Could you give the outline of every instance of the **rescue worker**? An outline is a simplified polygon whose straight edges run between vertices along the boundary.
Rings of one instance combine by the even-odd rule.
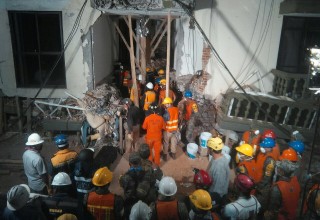
[[[303,152],[304,152],[305,146],[303,142],[299,140],[294,140],[296,141],[290,141],[288,144],[290,148],[294,149],[297,153],[300,160],[301,160]]]
[[[166,79],[162,79],[160,82],[160,89],[158,101],[158,102],[160,106],[166,97]],[[170,99],[171,97],[172,103],[175,101],[176,97],[175,93],[169,88],[169,94],[168,92]]]
[[[23,159],[24,171],[28,179],[28,185],[33,193],[36,193],[46,195],[48,194],[49,184],[49,179],[45,162],[44,158],[42,157],[40,153],[42,149],[44,140],[37,133],[33,133],[28,137],[28,141],[26,143],[26,150],[23,155]]]
[[[277,161],[276,167],[278,179],[272,187],[271,192],[270,199],[267,210],[264,215],[266,220],[277,219],[283,219],[292,220],[297,219],[296,215],[296,211],[298,207],[301,188],[299,183],[297,177],[292,175],[297,168],[297,163],[298,158],[294,151],[285,151],[281,154],[280,161]]]
[[[156,202],[150,204],[150,207],[152,211],[152,215],[151,219],[154,220],[170,219],[183,220],[188,219],[188,211],[184,203],[180,201],[178,201],[175,197],[175,195],[177,191],[177,186],[175,180],[171,177],[167,176],[162,178],[159,184],[159,194],[158,198]]]
[[[272,138],[275,142],[276,140],[276,135],[274,131],[270,129],[266,129],[266,131],[265,129],[261,136],[261,140],[264,140],[266,138]],[[280,148],[278,144],[276,142],[275,145],[272,149],[273,153],[273,157],[275,160],[276,162],[279,158],[280,154]]]
[[[134,105],[133,104],[131,100],[127,98],[126,98],[122,100],[122,102],[126,111],[126,117],[127,121],[126,132],[127,147],[126,152],[130,152],[129,153],[133,150],[134,151],[136,147],[136,144],[140,136],[140,122],[141,124],[140,112],[139,108]]]
[[[253,147],[254,151],[254,156],[258,151],[259,153],[259,144],[261,140],[261,135],[259,130],[257,129],[250,129],[252,130],[245,131],[242,136],[242,139],[240,145],[246,143],[246,144],[250,144]]]
[[[156,102],[156,94],[153,89],[153,84],[150,82],[146,84],[146,90],[142,97],[141,98],[141,106],[142,106],[146,116],[147,116],[147,112],[149,108],[150,105],[154,102]]]
[[[252,178],[254,178],[253,179],[255,183],[259,181],[261,177],[260,178],[260,173],[256,172],[257,167],[256,166],[256,162],[254,159],[254,154],[253,156],[254,151],[252,146],[248,144],[243,144],[237,147],[236,146],[237,156],[236,154],[236,159],[238,163],[236,170],[236,174],[237,174],[241,173],[246,174]]]
[[[194,175],[193,183],[194,183],[196,189],[200,189],[209,190],[210,186],[211,186],[213,181],[210,175],[205,170],[194,168],[193,170],[195,174]]]
[[[57,218],[62,215],[67,213],[71,214],[76,215],[79,220],[82,216],[82,211],[84,210],[79,207],[77,199],[70,197],[72,196],[70,192],[72,192],[71,187],[72,189],[72,183],[70,178],[68,174],[64,172],[60,172],[54,176],[52,183],[53,191],[53,195],[45,198],[43,200],[43,207],[44,209],[48,209],[51,217],[53,218]]]
[[[320,185],[318,184],[314,184],[309,191],[306,199],[304,202],[304,208],[303,213],[305,217],[304,219],[306,219],[315,220],[320,219]]]
[[[228,189],[230,177],[230,173],[229,162],[227,158],[222,154],[223,143],[221,139],[217,137],[218,138],[210,138],[207,143],[209,153],[212,157],[212,158],[209,162],[207,169],[208,174],[211,176],[214,181],[213,182],[209,189],[209,191],[212,197],[217,198],[216,200],[219,201],[223,201],[228,192]],[[221,205],[223,204],[219,204],[217,205]]]
[[[213,220],[217,220],[221,219],[216,212],[211,212],[212,207],[212,203],[210,195],[207,191],[200,189],[194,191],[190,196],[189,194],[189,198],[191,202],[191,209],[189,213],[189,219],[192,220],[204,219]]]
[[[150,220],[151,216],[151,208],[145,203],[140,200],[135,204],[134,204],[132,208],[130,213],[129,220]]]
[[[239,196],[235,201],[230,203],[225,206],[222,212],[222,215],[226,218],[231,220],[244,219],[256,219],[257,215],[258,214],[261,207],[260,203],[254,195],[250,195],[250,192],[254,189],[255,185],[255,184],[252,178],[245,174],[244,174],[239,173],[235,178],[234,183],[235,190],[238,192]]]
[[[2,214],[1,219],[6,220],[15,220],[36,219],[46,219],[42,212],[31,202],[30,201],[30,189],[27,185],[23,184],[19,184],[21,185],[16,185],[10,188],[10,189],[7,193],[7,204]]]
[[[87,194],[93,190],[92,178],[94,174],[97,169],[94,163],[94,154],[93,149],[91,149],[87,148],[80,151],[77,161],[75,165],[74,176],[76,184],[77,194],[78,201],[82,203],[85,194]]]
[[[86,205],[87,210],[91,213],[92,217],[97,220],[114,219],[122,219],[123,212],[124,206],[124,202],[121,196],[115,194],[110,192],[109,187],[113,179],[113,173],[106,167],[102,167],[97,170],[92,178],[92,182],[95,187],[95,191],[93,191],[86,195],[84,201]]]
[[[160,91],[161,90],[160,85],[160,81],[165,78],[159,77],[155,79],[155,81],[154,90],[158,99]]]
[[[67,136],[63,134],[58,134],[54,139],[54,141],[58,149],[58,150],[53,156],[50,161],[48,168],[50,176],[53,177],[59,172],[63,172],[67,173],[73,180],[73,175],[76,159],[78,155],[76,151],[69,149],[68,137]]]
[[[196,135],[192,135],[195,133],[196,128],[195,124],[196,124],[195,118],[198,113],[198,106],[195,100],[192,99],[192,93],[189,89],[184,92],[184,98],[178,103],[179,115],[179,126],[181,130],[181,134],[183,141],[185,144],[194,142],[195,138]]]
[[[225,131],[225,144],[224,148],[228,147],[230,149],[229,152],[231,162],[230,165],[231,168],[235,167],[236,163],[236,161],[235,160],[237,151],[236,151],[235,147],[238,146],[239,138],[238,134],[234,131],[230,130],[226,130],[228,131]]]
[[[163,140],[163,158],[166,162],[167,158],[167,155],[169,151],[169,145],[170,147],[170,156],[174,159],[176,159],[176,149],[178,142],[179,141],[177,137],[178,127],[179,112],[178,108],[173,106],[173,101],[170,97],[166,97],[163,101],[162,103],[165,107],[165,112],[163,116],[164,120],[165,120],[166,124]]]
[[[138,100],[140,100],[142,91],[142,83],[141,85],[142,75],[140,74],[138,74],[136,80],[137,92],[138,96]],[[133,85],[132,85],[129,90],[130,98],[130,99],[133,103],[135,100]]]
[[[166,124],[163,118],[158,114],[158,106],[154,103],[149,106],[149,114],[145,119],[143,123],[142,128],[146,130],[146,134],[145,139],[146,143],[148,144],[150,149],[150,153],[149,160],[160,166],[160,155],[162,144],[162,131],[166,128]]]
[[[123,187],[125,204],[124,203],[125,211],[124,209],[125,215],[124,213],[125,218],[128,218],[130,213],[131,208],[138,200],[142,200],[148,204],[156,196],[151,194],[155,191],[149,189],[155,186],[151,185],[152,179],[152,174],[143,170],[141,164],[141,158],[138,152],[132,152],[129,157],[129,163],[130,167],[128,171],[124,175],[120,176],[119,182],[122,189]]]

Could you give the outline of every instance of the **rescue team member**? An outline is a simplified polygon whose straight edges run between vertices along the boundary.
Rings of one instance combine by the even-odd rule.
[[[178,201],[175,197],[175,195],[177,191],[177,186],[175,180],[171,177],[167,176],[162,178],[159,184],[159,188],[158,192],[159,192],[158,198],[155,202],[150,204],[150,207],[152,211],[152,215],[151,219],[153,220],[172,219],[183,220],[188,219],[188,211],[184,203],[180,201]]]
[[[142,101],[141,106],[143,107],[143,111],[144,109],[146,116],[150,105],[154,102],[156,102],[156,94],[153,89],[153,84],[150,82],[146,84],[146,91],[141,98],[141,103]]]
[[[190,196],[189,194],[189,198],[191,202],[191,209],[189,213],[189,219],[192,220],[204,219],[213,220],[217,220],[221,219],[217,213],[213,212],[211,212],[212,206],[212,201],[210,195],[207,191],[200,189],[194,191]]]
[[[270,200],[267,210],[264,215],[266,220],[277,219],[281,219],[292,220],[297,219],[296,215],[296,211],[298,208],[299,199],[301,188],[299,183],[297,177],[292,175],[297,168],[297,163],[298,158],[294,151],[289,152],[285,151],[281,154],[280,161],[277,161],[276,167],[278,179],[274,185],[272,186]]]
[[[102,167],[97,170],[92,178],[92,182],[95,187],[95,191],[91,192],[87,194],[84,200],[86,204],[86,207],[94,219],[98,220],[113,219],[122,219],[123,212],[124,206],[124,202],[121,196],[114,194],[109,191],[109,186],[113,179],[113,173],[106,167]]]
[[[83,210],[79,207],[77,199],[71,197],[70,191],[71,193],[72,184],[71,180],[68,174],[64,172],[60,172],[54,176],[52,183],[53,191],[53,195],[45,198],[43,200],[43,206],[44,210],[48,209],[51,217],[53,218],[57,218],[62,215],[67,213],[75,215],[78,219],[82,218],[83,213],[82,212]]]
[[[250,144],[253,147],[254,151],[254,155],[259,152],[259,144],[261,141],[261,135],[259,130],[257,129],[250,129],[252,130],[245,131],[242,136],[242,141],[241,139],[240,145],[246,143],[246,144]]]
[[[78,155],[76,151],[69,149],[68,137],[67,136],[63,134],[58,134],[54,139],[54,141],[58,149],[58,150],[53,156],[50,161],[48,168],[50,176],[53,177],[58,173],[60,172],[64,172],[68,174],[72,179],[75,165],[76,159]]]
[[[32,133],[28,138],[26,145],[26,150],[23,155],[23,159],[24,171],[28,179],[28,185],[33,193],[36,193],[46,195],[48,194],[49,184],[49,179],[44,159],[40,153],[42,149],[44,140],[36,133]]]
[[[289,147],[293,149],[297,152],[299,158],[299,162],[302,158],[303,152],[304,152],[305,146],[303,142],[299,140],[295,140],[297,141],[291,141],[288,143]]]
[[[140,200],[138,202],[134,204],[131,210],[129,218],[131,220],[150,220],[151,216],[151,208],[145,203]]]
[[[122,102],[126,111],[127,123],[126,136],[126,140],[130,143],[127,145],[131,148],[127,149],[126,148],[126,152],[130,152],[129,153],[133,150],[135,150],[136,144],[139,138],[140,134],[140,122],[141,124],[140,117],[140,112],[139,108],[135,106],[131,100],[127,98],[126,98],[122,100]]]
[[[148,205],[151,199],[157,196],[151,195],[154,191],[149,189],[154,185],[151,185],[152,177],[151,173],[143,170],[141,164],[141,158],[138,152],[134,152],[129,155],[129,163],[130,167],[128,171],[124,175],[120,176],[119,180],[120,186],[123,188],[125,201],[124,209],[125,207],[124,213],[125,211],[124,217],[127,218],[129,217],[131,208],[136,202],[140,200],[145,201]]]
[[[176,159],[176,148],[179,140],[178,140],[177,136],[178,126],[179,112],[178,108],[173,106],[173,101],[170,97],[166,97],[163,101],[162,103],[165,107],[165,111],[163,117],[166,123],[166,124],[163,141],[163,158],[166,162],[167,158],[167,155],[169,151],[169,145],[170,147],[170,154],[173,159]]]
[[[260,176],[257,172],[256,170],[257,170],[256,162],[254,158],[253,151],[254,151],[252,146],[248,144],[243,144],[237,147],[236,146],[237,156],[236,154],[236,159],[238,163],[236,170],[236,174],[237,174],[241,173],[246,174],[252,178],[253,178],[254,182],[257,183],[260,181]]]
[[[304,205],[303,216],[305,216],[305,219],[316,220],[316,219],[320,219],[320,185],[318,184],[314,184],[309,191],[306,200],[304,201]]]
[[[142,85],[140,81],[142,80],[142,76],[140,73],[139,75],[137,75],[136,85],[137,87],[138,99],[139,101],[141,96],[141,92],[142,88],[141,90]],[[130,99],[133,103],[135,98],[134,94],[133,83],[129,90]]]
[[[162,89],[160,89],[158,101],[158,102],[160,106],[166,97],[166,79],[162,79],[160,82],[160,88]],[[171,98],[172,102],[172,103],[176,100],[176,96],[174,92],[169,88],[169,97]]]
[[[280,154],[280,148],[278,144],[276,142],[276,135],[274,131],[270,129],[268,129],[264,131],[261,136],[261,140],[264,140],[266,138],[270,138],[274,140],[275,141],[275,145],[272,149],[273,153],[273,157],[275,160],[276,162],[279,158]]]
[[[239,196],[235,201],[230,203],[225,206],[222,212],[222,214],[225,218],[232,219],[256,219],[258,213],[259,213],[261,206],[259,202],[255,196],[254,195],[250,195],[250,192],[254,189],[255,185],[255,184],[252,178],[245,174],[244,174],[239,173],[235,178],[234,183],[234,187]]]
[[[156,104],[151,104],[149,107],[149,114],[145,119],[143,123],[142,128],[146,130],[147,132],[146,136],[145,137],[146,142],[149,146],[150,150],[150,153],[149,160],[153,162],[157,165],[160,166],[160,155],[162,144],[162,131],[166,128],[166,124],[163,118],[159,115],[158,114],[158,108]]]
[[[222,201],[227,194],[228,190],[230,175],[229,161],[228,160],[222,153],[223,143],[221,139],[217,137],[218,138],[210,138],[207,143],[209,153],[212,157],[212,158],[209,163],[207,169],[208,174],[211,176],[214,181],[213,182],[209,189],[210,195],[218,201]],[[221,205],[223,204],[219,204],[217,205]]]

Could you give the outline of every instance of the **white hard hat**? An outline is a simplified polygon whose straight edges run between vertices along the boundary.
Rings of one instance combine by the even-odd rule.
[[[142,81],[142,75],[140,73],[137,78],[139,81]]]
[[[71,185],[72,183],[70,178],[68,174],[64,172],[59,172],[59,173],[55,175],[51,185],[54,186],[60,186]]]
[[[30,189],[27,185],[23,184],[14,186],[8,191],[7,196],[7,208],[10,210],[15,211],[20,209],[27,204],[30,194]]]
[[[129,218],[131,220],[149,220],[151,217],[151,210],[149,206],[145,203],[140,200],[136,203],[135,203],[131,209],[131,212]]]
[[[40,136],[40,135],[36,133],[32,133],[28,138],[28,140],[26,144],[27,145],[29,146],[36,145],[43,143],[44,141]]]
[[[229,129],[226,133],[226,136],[230,139],[236,142],[238,142],[239,138],[238,134],[234,131],[230,130]]]
[[[153,89],[154,87],[152,83],[150,82],[146,84],[146,87],[149,89]]]
[[[174,179],[171,177],[167,176],[162,178],[159,184],[159,193],[160,193],[165,196],[172,196],[176,194],[177,190],[177,186]]]

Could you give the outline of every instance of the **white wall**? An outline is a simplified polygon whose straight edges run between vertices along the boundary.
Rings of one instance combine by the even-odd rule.
[[[268,72],[276,66],[282,23],[282,17],[279,13],[280,0],[214,0],[210,1],[206,0],[197,1],[197,6],[198,10],[195,11],[195,16],[197,20],[212,44],[226,65],[237,80],[243,85],[253,84],[263,92],[269,92],[272,90],[273,76]],[[218,62],[216,58],[212,55],[206,70],[210,73],[211,77],[205,90],[205,95],[209,98],[216,98],[221,92],[225,92],[229,88],[233,88],[237,87],[229,74]],[[187,60],[187,54],[191,54],[192,52],[189,46],[192,39],[188,37],[188,30],[184,26],[185,31],[183,36],[181,35],[176,38],[185,39],[175,50],[180,50],[184,47],[184,53],[180,53],[182,56],[177,64],[182,68],[177,68],[178,74],[183,75],[190,73],[185,67],[190,66]],[[200,49],[202,50],[202,45],[197,43],[201,48],[197,48],[197,65],[201,58]],[[203,42],[201,36],[196,36],[195,40]],[[189,23],[185,20],[184,24],[189,27]],[[179,35],[179,28],[178,26],[177,32]]]
[[[7,12],[7,10],[19,10],[42,11],[62,11],[63,23],[63,30],[64,42],[65,42],[70,33],[80,9],[85,1],[85,0],[78,1],[72,0],[59,0],[55,1],[49,0],[0,0],[0,40],[1,44],[0,57],[0,61],[5,61],[0,64],[0,70],[2,81],[0,79],[0,87],[6,95],[11,96],[17,95],[23,97],[34,97],[39,89],[32,89],[16,88],[16,84],[13,57],[11,43],[10,30]],[[66,97],[64,92],[67,91],[78,97],[82,97],[84,92],[87,90],[87,83],[86,78],[88,75],[89,68],[87,64],[84,60],[82,46],[81,35],[86,33],[90,27],[101,13],[99,11],[95,10],[90,7],[90,1],[88,1],[85,8],[79,27],[71,43],[65,53],[66,77],[67,89],[43,89],[38,98],[49,98]]]

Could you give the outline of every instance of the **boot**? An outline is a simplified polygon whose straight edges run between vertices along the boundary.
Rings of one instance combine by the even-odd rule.
[[[162,157],[164,161],[167,161],[167,154],[163,154]]]
[[[171,153],[171,156],[174,161],[176,158],[176,153]]]

